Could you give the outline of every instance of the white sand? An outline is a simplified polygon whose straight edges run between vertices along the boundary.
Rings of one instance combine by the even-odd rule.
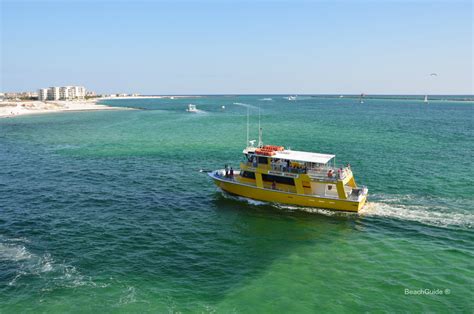
[[[106,106],[97,104],[97,99],[92,100],[74,101],[46,101],[48,102],[37,101],[4,102],[0,102],[0,118],[11,117],[28,114],[36,114],[69,111],[79,111],[102,110],[123,110],[128,108]]]
[[[174,96],[170,95],[168,96],[125,96],[107,97],[100,98],[103,99],[111,100],[118,99],[160,99],[167,98],[171,99],[188,98],[200,98],[204,96],[192,95],[182,95]]]

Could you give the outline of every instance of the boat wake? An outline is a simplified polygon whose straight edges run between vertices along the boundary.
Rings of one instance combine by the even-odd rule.
[[[263,99],[259,99],[259,101],[273,101],[273,99],[271,98],[261,98]]]
[[[249,205],[258,206],[268,206],[273,204],[266,202],[252,199],[240,196],[230,194],[224,191],[222,191],[221,194],[225,199],[233,200],[248,203]]]
[[[222,192],[223,197],[227,199],[234,200],[246,203],[253,206],[270,206],[277,209],[285,211],[292,212],[302,211],[315,214],[320,214],[328,216],[337,216],[357,215],[357,213],[344,212],[336,211],[320,208],[311,207],[307,207],[292,205],[283,204],[268,202],[256,200],[240,196],[232,195],[225,192]]]
[[[251,205],[256,206],[265,206],[272,205],[271,203],[263,202],[265,201],[260,201],[243,197],[236,196],[236,198],[240,201],[244,201]]]
[[[459,211],[455,212],[446,206],[430,206],[418,204],[403,204],[403,202],[394,202],[394,199],[381,200],[367,203],[359,212],[359,216],[388,218],[413,221],[427,225],[442,227],[452,227],[464,229],[471,229],[474,224],[474,214],[464,211]]]
[[[348,212],[332,210],[322,208],[310,207],[299,206],[282,204],[275,204],[273,205],[279,209],[292,212],[295,211],[300,211],[309,213],[314,214],[318,214],[331,217],[343,216],[345,217],[352,216],[356,216],[359,214],[352,212]]]
[[[7,267],[11,267],[14,277],[8,281],[8,286],[17,286],[23,277],[28,278],[32,276],[38,277],[47,281],[47,286],[44,290],[52,289],[56,286],[75,288],[81,286],[102,287],[106,287],[108,284],[97,284],[92,281],[90,277],[83,276],[75,267],[64,263],[57,263],[49,253],[38,255],[31,252],[23,245],[28,242],[21,239],[6,239],[0,236],[0,263]]]
[[[258,107],[248,104],[236,102],[232,103],[235,105],[244,107],[254,109],[258,109]]]
[[[16,246],[8,245],[1,243],[0,244],[0,260],[5,261],[18,261],[27,260],[31,258],[32,254],[28,252],[24,246]]]
[[[419,204],[406,204],[408,200],[418,199],[419,203],[424,201],[414,196],[392,197],[386,196],[381,199],[379,194],[376,201],[370,201],[357,213],[353,212],[335,211],[321,208],[307,207],[267,202],[250,199],[243,197],[230,195],[226,193],[222,194],[227,198],[242,201],[254,206],[271,206],[280,210],[292,212],[301,211],[313,214],[319,214],[332,217],[364,217],[383,218],[410,221],[432,226],[450,228],[471,229],[474,225],[474,214],[464,211],[459,211],[455,212],[447,206],[439,206],[435,207]]]

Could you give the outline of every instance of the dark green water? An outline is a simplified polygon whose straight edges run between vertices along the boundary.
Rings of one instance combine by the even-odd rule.
[[[474,208],[472,155],[473,151],[473,102],[433,101],[427,106],[421,100],[389,99],[367,99],[362,106],[354,99],[299,97],[297,101],[287,101],[281,96],[240,96],[191,99],[112,100],[106,103],[143,110],[63,113],[0,119],[0,312],[194,312],[289,313],[385,311],[473,312]],[[369,187],[369,205],[358,215],[269,204],[223,195],[199,169],[216,169],[227,163],[237,166],[245,143],[246,113],[249,104],[252,109],[252,138],[257,136],[257,107],[261,108],[264,142],[304,150],[336,154],[338,162],[351,164],[358,182]],[[195,114],[184,112],[188,103],[196,104],[201,113]],[[420,289],[430,289],[423,295],[407,294],[406,288],[415,294]],[[260,101],[265,97],[272,97],[274,101]]]

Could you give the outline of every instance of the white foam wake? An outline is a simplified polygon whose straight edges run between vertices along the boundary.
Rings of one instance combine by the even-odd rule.
[[[45,253],[40,255],[33,253],[26,248],[23,244],[29,241],[21,241],[17,239],[6,239],[0,235],[0,263],[4,263],[14,268],[15,275],[8,283],[9,286],[16,286],[23,276],[37,276],[47,281],[44,290],[52,289],[51,285],[59,285],[65,287],[91,286],[96,287],[104,287],[108,285],[104,284],[97,284],[92,281],[90,277],[83,276],[75,267],[64,263],[57,263],[49,253]]]
[[[2,243],[0,243],[0,261],[13,263],[16,269],[16,276],[7,284],[11,286],[15,285],[19,278],[25,275],[39,275],[53,270],[53,261],[49,253],[42,256],[38,256],[28,251],[24,245],[18,244],[16,240],[6,240],[2,238]]]
[[[7,244],[0,243],[0,260],[7,261],[15,261],[13,262],[20,261],[29,259],[33,256],[32,255],[24,246],[5,245]]]
[[[313,207],[296,206],[283,204],[274,204],[274,206],[280,209],[288,211],[301,211],[313,214],[318,214],[328,216],[357,216],[357,213],[353,212],[348,212],[333,210],[321,208]]]
[[[346,216],[377,217],[411,221],[433,226],[444,227],[452,227],[466,229],[471,229],[474,225],[474,213],[470,212],[467,204],[460,204],[468,210],[463,210],[459,208],[452,208],[453,206],[438,204],[451,204],[446,200],[428,200],[412,195],[397,196],[379,195],[376,196],[376,201],[369,201],[358,213],[350,212],[337,211],[319,208],[297,206],[267,202],[250,199],[243,197],[229,195],[226,193],[222,194],[227,198],[246,202],[251,205],[258,206],[266,205],[289,211],[301,211],[329,216]],[[431,203],[439,203],[435,206],[425,205]],[[455,207],[461,207],[457,203]]]
[[[248,203],[249,205],[260,206],[267,205],[267,206],[272,204],[262,201],[252,199],[244,197],[232,195],[228,193],[223,191],[221,195],[226,199],[235,200]]]
[[[248,104],[236,102],[232,103],[235,105],[244,107],[254,109],[258,109],[258,107]]]
[[[440,211],[440,209],[432,208],[421,205],[410,205],[387,203],[382,201],[378,202],[368,202],[365,207],[358,212],[360,216],[393,218],[401,220],[408,220],[434,226],[447,227],[455,227],[471,229],[474,224],[474,215],[466,212]]]
[[[223,192],[222,194],[224,198],[235,200],[248,203],[249,205],[258,206],[271,206],[280,210],[289,211],[289,212],[302,211],[310,213],[326,215],[326,216],[349,215],[357,215],[357,213],[343,212],[325,209],[312,207],[307,207],[292,205],[282,204],[256,200],[244,197],[231,195],[227,193]]]

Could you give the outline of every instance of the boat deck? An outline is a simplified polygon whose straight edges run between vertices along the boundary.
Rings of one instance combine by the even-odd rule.
[[[223,170],[217,170],[212,173],[212,176],[222,181],[234,182],[239,184],[253,187],[257,187],[256,182],[250,182],[244,178],[240,176],[240,171],[234,171],[234,176],[232,177],[230,176],[226,177]],[[276,191],[295,194],[297,193],[295,186],[289,186],[285,185],[285,186],[280,185],[274,188],[273,188],[271,183],[264,181],[264,185],[263,188],[267,190]],[[338,200],[340,197],[329,195],[322,195],[311,193],[306,193],[303,195],[321,198],[325,198]],[[350,193],[347,198],[348,201],[355,201],[355,202],[359,201],[362,195],[358,194]],[[310,189],[305,189],[306,192]]]
[[[270,165],[260,164],[248,162],[244,162],[243,165],[247,167],[257,168],[258,167],[260,168],[278,172],[282,172],[296,174],[306,174],[310,177],[314,179],[329,181],[336,181],[339,179],[344,179],[352,174],[352,170],[348,167],[344,167],[338,168],[329,166],[319,167],[287,167],[283,164],[279,163],[275,163]],[[328,177],[328,171],[332,171],[333,175]]]

